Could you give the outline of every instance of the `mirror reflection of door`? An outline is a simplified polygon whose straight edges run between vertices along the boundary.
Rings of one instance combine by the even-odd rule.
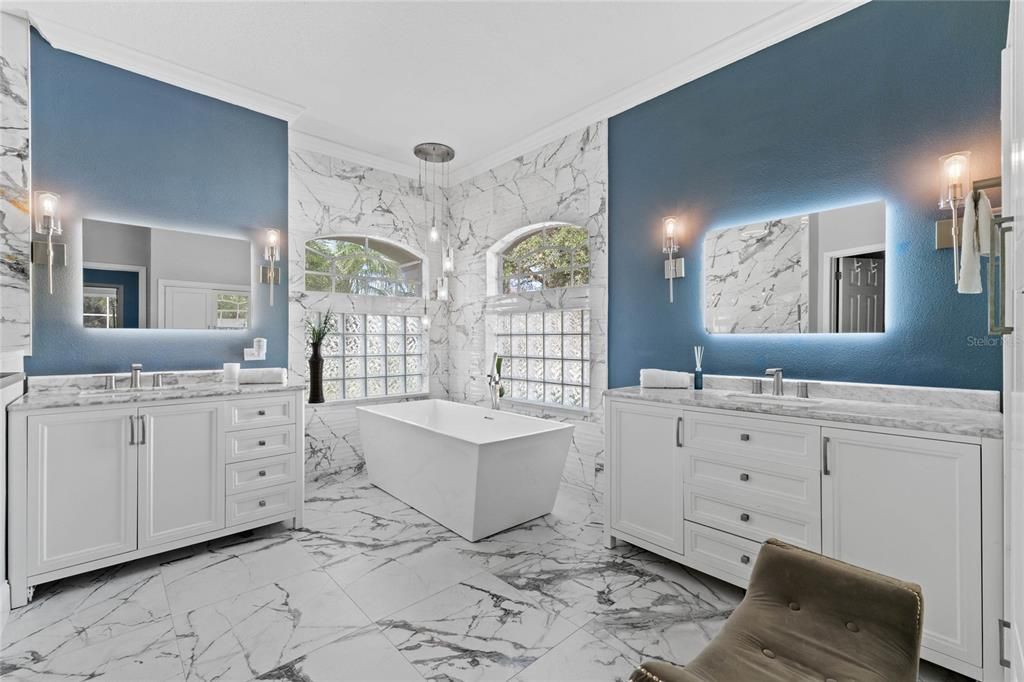
[[[884,332],[884,280],[885,264],[883,251],[866,254],[831,258],[834,284],[833,289],[831,324],[832,331],[843,333],[852,332]]]

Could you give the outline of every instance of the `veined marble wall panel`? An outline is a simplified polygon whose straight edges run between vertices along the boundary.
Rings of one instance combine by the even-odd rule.
[[[603,420],[600,397],[607,384],[606,343],[607,321],[607,153],[606,122],[602,121],[448,189],[451,217],[456,230],[455,276],[451,285],[448,340],[450,396],[455,400],[485,405],[489,401],[485,380],[494,344],[488,329],[490,311],[588,307],[591,312],[591,409],[583,412],[505,402],[505,409],[574,423],[576,428],[563,480],[598,492],[598,474],[603,468]],[[487,252],[512,231],[543,222],[564,222],[588,229],[591,258],[591,279],[589,287],[550,291],[518,297],[500,295],[488,297]]]
[[[293,377],[307,377],[308,367],[305,352],[305,319],[309,315],[324,311],[422,315],[424,306],[422,298],[381,297],[305,291],[305,243],[312,238],[335,235],[362,235],[389,240],[425,255],[430,282],[440,269],[440,245],[430,243],[424,217],[432,207],[417,191],[415,180],[366,167],[316,152],[294,148],[290,151],[289,196],[289,370]],[[356,422],[355,402],[340,402],[306,406],[306,474],[311,477],[362,466],[362,454]],[[429,391],[431,397],[448,398],[448,309],[442,302],[430,301],[426,307],[432,319],[427,350]]]
[[[29,69],[30,55],[30,26],[24,19],[0,12],[0,344],[6,365],[10,354],[29,354],[31,350],[31,319],[32,307],[30,281],[31,203]],[[15,366],[3,366],[4,370],[21,370],[19,358]]]

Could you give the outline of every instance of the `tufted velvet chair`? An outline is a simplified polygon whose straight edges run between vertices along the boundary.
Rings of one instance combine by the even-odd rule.
[[[917,679],[922,628],[922,596],[920,587],[773,540],[765,542],[757,559],[745,597],[714,640],[685,668],[663,662],[645,662],[631,675],[632,682],[659,682],[834,681],[912,682]]]

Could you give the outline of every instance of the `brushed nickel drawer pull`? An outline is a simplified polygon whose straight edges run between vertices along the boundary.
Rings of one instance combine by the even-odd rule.
[[[749,474],[745,473],[741,473],[739,477],[741,481],[745,481],[743,482],[749,481]]]
[[[741,522],[749,522],[750,518],[750,514],[743,512],[745,513],[741,513],[740,518]]]
[[[266,476],[266,472],[265,470],[261,470],[258,472],[258,476],[260,477],[264,477]]]
[[[740,562],[745,565],[750,563],[751,559],[749,555],[748,555],[743,554],[740,558]]]
[[[740,440],[745,442],[750,440],[750,435],[746,433],[742,433],[741,435],[740,433]]]
[[[265,507],[266,505],[266,500],[259,500],[258,504],[260,508],[261,507]]]
[[[683,417],[678,417],[676,425],[676,447],[683,447],[681,431],[683,424]]]
[[[265,416],[266,414],[266,410],[264,409],[259,409],[256,413],[260,416]]]
[[[261,446],[265,446],[267,441],[262,439],[258,441],[258,445]]]

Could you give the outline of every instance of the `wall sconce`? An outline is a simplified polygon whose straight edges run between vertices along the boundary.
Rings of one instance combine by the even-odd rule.
[[[449,297],[448,277],[438,277],[436,280],[436,298],[440,301],[447,301]]]
[[[274,306],[274,297],[275,285],[279,284],[280,280],[280,268],[275,265],[280,259],[280,234],[279,230],[271,228],[266,231],[266,243],[264,251],[264,260],[268,263],[260,267],[260,283],[270,285],[270,305]]]
[[[54,292],[53,279],[53,269],[55,264],[67,266],[67,251],[66,244],[53,242],[53,237],[63,235],[60,214],[60,196],[56,193],[45,191],[36,191],[34,195],[34,229],[37,234],[46,236],[46,242],[32,241],[32,263],[47,265],[48,269],[48,289],[50,294]]]
[[[663,246],[662,251],[666,256],[664,267],[665,278],[669,281],[669,297],[670,303],[674,303],[674,290],[673,279],[685,277],[684,258],[674,258],[679,249],[676,239],[677,233],[680,229],[680,224],[678,218],[674,216],[663,217]]]
[[[940,193],[939,208],[950,209],[952,216],[952,225],[951,229],[953,245],[954,275],[954,283],[959,283],[961,248],[961,238],[957,212],[959,207],[964,202],[969,190],[973,189],[970,168],[970,151],[962,151],[940,157]]]

